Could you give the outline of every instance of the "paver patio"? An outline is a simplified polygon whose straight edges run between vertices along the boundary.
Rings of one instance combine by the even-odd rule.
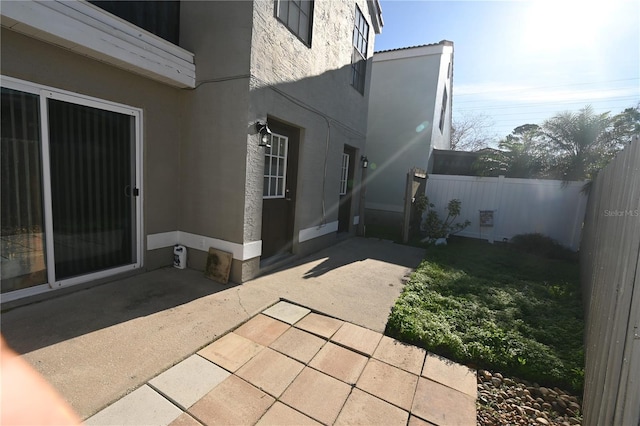
[[[382,425],[468,425],[475,424],[475,371],[428,353],[422,349],[395,341],[379,333],[308,309],[285,301],[280,301],[223,337],[218,339],[86,420],[87,425],[139,424],[172,425],[258,424],[263,425],[343,424]]]

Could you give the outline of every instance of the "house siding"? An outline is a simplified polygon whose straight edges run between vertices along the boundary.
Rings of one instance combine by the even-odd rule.
[[[428,171],[431,167],[431,153],[433,148],[446,149],[450,146],[452,91],[451,78],[447,78],[449,62],[453,60],[453,46],[447,41],[438,44],[376,53],[373,59],[371,90],[369,100],[369,124],[367,134],[367,154],[370,164],[366,203],[368,223],[380,223],[400,225],[404,203],[404,191],[406,183],[406,175],[410,169],[416,167]],[[439,128],[442,100],[445,87],[447,91],[447,104],[443,132]]]
[[[263,120],[268,116],[301,129],[297,197],[293,241],[293,253],[305,254],[335,241],[335,232],[299,244],[299,234],[307,229],[330,226],[338,220],[339,184],[342,155],[345,145],[356,148],[354,188],[360,185],[361,168],[359,158],[365,147],[370,65],[368,65],[367,82],[364,96],[351,86],[351,63],[353,28],[357,3],[371,24],[368,3],[360,1],[315,2],[311,47],[306,46],[276,18],[273,1],[255,1],[251,69],[252,76],[249,121]],[[247,176],[247,196],[245,210],[245,239],[257,238],[261,232],[262,173]],[[251,149],[257,143],[249,137],[248,170],[263,170],[262,150]],[[351,205],[351,219],[358,214],[359,192],[354,190]],[[368,56],[372,56],[375,33],[371,28],[369,34]],[[326,178],[324,171],[325,155],[328,156]],[[325,207],[323,217],[323,186]],[[356,233],[351,225],[350,234]]]
[[[172,245],[183,237],[189,241],[188,267],[204,270],[209,245],[225,247],[234,253],[230,280],[243,283],[260,273],[260,250],[262,227],[264,148],[259,146],[255,123],[269,118],[300,129],[300,143],[296,206],[292,237],[294,255],[303,255],[336,242],[341,162],[345,145],[354,149],[355,178],[348,232],[353,236],[359,208],[360,156],[365,147],[369,85],[371,66],[369,59],[364,96],[351,86],[352,40],[356,3],[370,22],[368,57],[373,54],[375,32],[370,9],[376,2],[346,0],[331,2],[315,2],[311,48],[304,44],[275,17],[273,0],[248,1],[182,2],[180,6],[180,48],[195,57],[195,87],[181,89],[7,29],[2,28],[2,73],[8,76],[142,109],[143,140],[144,268],[149,269],[170,265],[172,260]]]

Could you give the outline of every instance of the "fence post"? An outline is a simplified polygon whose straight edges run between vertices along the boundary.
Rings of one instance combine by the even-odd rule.
[[[402,242],[407,243],[409,238],[410,216],[411,212],[412,198],[413,177],[415,173],[415,169],[411,169],[407,174],[406,180],[404,202],[404,211],[402,227]]]

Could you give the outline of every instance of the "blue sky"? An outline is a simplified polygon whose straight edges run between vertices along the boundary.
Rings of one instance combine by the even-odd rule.
[[[455,119],[466,114],[486,114],[493,123],[493,134],[503,138],[517,126],[528,123],[539,124],[559,111],[575,111],[590,103],[596,112],[610,111],[615,114],[640,102],[640,1],[632,0],[429,1],[382,0],[381,4],[385,23],[382,33],[376,37],[375,51],[439,42],[444,39],[454,41],[453,114]]]

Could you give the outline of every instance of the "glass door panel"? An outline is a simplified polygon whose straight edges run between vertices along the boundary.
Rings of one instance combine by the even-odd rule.
[[[120,266],[132,264],[137,262],[135,218],[135,123],[134,116],[48,98],[49,145],[54,252],[56,281]]]
[[[1,259],[1,292],[5,293],[47,283],[45,245],[42,176],[41,149],[41,134],[39,104],[39,96],[6,88],[1,88],[1,105],[0,156],[2,176],[0,180],[1,208],[0,221]]]

